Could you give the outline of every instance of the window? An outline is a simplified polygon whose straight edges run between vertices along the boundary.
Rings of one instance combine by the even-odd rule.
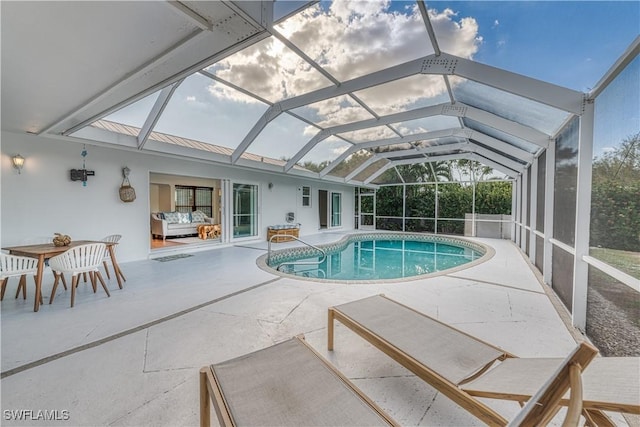
[[[341,193],[331,192],[331,227],[337,227],[341,226]]]
[[[311,205],[311,190],[309,186],[303,186],[302,189],[302,206],[305,207],[310,207]]]
[[[209,187],[201,187],[176,185],[175,190],[175,211],[188,213],[199,210],[205,213],[208,217],[212,217],[213,188]]]

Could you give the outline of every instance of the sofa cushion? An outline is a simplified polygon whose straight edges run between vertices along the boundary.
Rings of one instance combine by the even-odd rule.
[[[206,222],[205,220],[206,216],[204,212],[198,210],[191,212],[191,221],[195,223],[198,222],[198,223],[202,223]]]
[[[183,224],[187,224],[191,223],[191,217],[190,213],[174,212],[164,212],[163,215],[168,224],[177,224],[175,223]]]
[[[191,233],[196,233],[197,231],[197,227],[195,224],[189,223],[185,224],[177,223],[170,223],[172,224],[167,224],[167,230],[170,231],[182,231],[186,234]]]

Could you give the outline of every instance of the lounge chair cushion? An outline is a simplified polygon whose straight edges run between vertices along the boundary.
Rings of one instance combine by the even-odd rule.
[[[361,325],[420,362],[453,383],[458,384],[504,354],[500,350],[431,318],[420,314],[411,309],[379,295],[336,306],[335,309],[354,319]],[[435,347],[439,351],[432,351]]]
[[[329,367],[312,351],[298,339],[292,339],[271,347],[211,366],[236,425],[249,426],[321,426],[360,425],[365,426],[389,425],[387,421],[369,406]]]

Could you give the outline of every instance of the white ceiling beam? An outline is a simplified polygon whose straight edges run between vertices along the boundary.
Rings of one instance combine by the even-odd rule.
[[[62,136],[58,136],[66,141],[76,138],[92,141],[96,141],[103,142],[107,144],[132,148],[137,150],[137,139],[135,136],[116,133],[105,129],[88,126],[78,130],[71,136],[73,137]],[[56,135],[52,135],[51,137],[56,137]]]
[[[282,112],[279,102],[270,106],[255,124],[243,140],[234,151],[231,157],[232,164],[236,163],[249,146],[268,124],[270,122],[279,116]]]
[[[607,72],[596,84],[594,88],[589,92],[588,97],[591,100],[595,99],[628,65],[631,62],[640,54],[640,36],[637,36],[627,49],[611,67]]]
[[[501,164],[477,154],[472,153],[469,155],[469,159],[478,161],[479,162],[494,169],[499,171],[512,178],[517,178],[522,173],[519,171],[515,171]]]
[[[198,14],[194,11],[179,1],[168,1],[168,5],[169,4],[175,8],[173,9],[181,13],[185,17],[193,24],[203,30],[208,31],[212,31],[213,25],[207,19]]]
[[[512,170],[520,172],[527,167],[524,165],[515,161],[500,155],[485,148],[472,143],[469,148],[469,151],[473,152],[482,156],[487,159],[494,161]]]
[[[532,163],[534,155],[510,144],[469,128],[450,128],[441,130],[408,135],[403,137],[397,137],[355,144],[350,147],[324,169],[320,173],[321,176],[325,176],[339,164],[351,155],[359,150],[404,143],[409,143],[422,140],[436,140],[441,138],[452,137],[464,138],[466,140],[473,139],[487,146],[503,152],[508,155],[516,158],[528,163]],[[440,151],[444,149],[453,149],[452,146],[458,146],[455,144],[447,144],[425,147],[415,149],[423,153],[427,153]]]
[[[269,36],[263,27],[257,26],[243,18],[241,14],[236,13],[232,4],[219,2],[215,10],[221,17],[220,21],[214,22],[211,31],[205,31],[191,22],[194,31],[165,50],[96,94],[83,104],[61,117],[37,133],[62,133],[67,135],[131,103],[165,87],[202,69]],[[176,6],[164,1],[168,9],[178,11]]]
[[[324,177],[339,164],[352,154],[354,152],[360,149],[355,145],[350,147],[341,154],[321,171],[320,172],[320,176]]]
[[[184,79],[166,87],[161,91],[145,121],[138,135],[137,139],[138,149],[141,150],[144,146],[148,138],[173,94],[177,88],[184,80]]]
[[[422,163],[455,160],[462,159],[475,160],[483,164],[501,172],[511,177],[517,177],[520,173],[519,171],[515,171],[504,165],[484,157],[474,152],[465,152],[465,153],[441,155],[442,156],[430,156],[423,159],[409,159],[394,161],[389,163],[374,173],[364,180],[364,184],[368,184],[387,170],[393,167],[404,165],[417,164]]]
[[[367,168],[369,166],[380,159],[376,156],[372,156],[360,165],[354,170],[345,177],[345,181],[349,181],[351,180],[361,172]]]
[[[441,53],[435,32],[431,23],[426,6],[422,0],[416,0],[419,9],[429,37],[432,46],[436,55],[438,57]]]
[[[423,67],[423,61],[435,58],[433,54],[414,60],[362,76],[343,82],[337,87],[331,87],[323,88],[301,95],[281,101],[283,110],[293,109],[317,102],[359,91],[371,87],[419,74]]]
[[[342,83],[338,86],[334,86],[321,89],[284,100],[279,103],[281,111],[286,111],[343,95],[347,95],[354,92],[374,86],[411,76],[421,72],[423,61],[427,58],[433,57],[433,54],[427,57],[418,59],[350,80]],[[264,126],[257,133],[251,134],[251,132],[244,138],[242,143],[237,148],[234,157],[236,160],[250,146]],[[261,122],[265,123],[266,111],[253,128],[256,128]]]
[[[546,149],[549,144],[550,135],[544,133],[535,129],[507,119],[477,108],[460,103],[455,104],[465,105],[465,110],[463,115],[458,117],[465,117],[487,125],[501,131],[532,143]]]
[[[451,73],[510,93],[565,111],[579,115],[583,114],[583,105],[586,95],[580,92],[546,82],[466,59],[443,53],[440,57],[441,60],[447,60],[451,69]]]
[[[238,14],[245,20],[252,23],[254,26],[258,26],[263,28],[267,28],[273,25],[273,0],[236,1],[222,0],[221,2]]]
[[[465,128],[467,135],[467,137],[505,154],[518,159],[528,164],[532,164],[535,155],[510,144],[492,137],[481,132],[469,128]]]
[[[342,125],[335,126],[324,129],[328,136],[352,131],[375,127],[397,122],[406,121],[442,114],[443,108],[450,104],[438,104],[438,105],[420,108],[413,110],[392,114],[375,119],[369,119]],[[287,163],[285,170],[289,169],[308,153],[319,141],[313,143],[313,139],[294,155]]]
[[[375,119],[369,119],[342,125],[325,128],[324,131],[331,135],[337,134],[406,121],[439,115],[464,117],[468,116],[505,132],[515,134],[522,138],[533,138],[535,144],[543,147],[547,146],[549,137],[545,134],[530,128],[481,110],[459,103],[452,105],[448,103],[440,104],[392,114]],[[291,168],[313,148],[317,142],[310,141],[290,159],[285,167],[285,171]]]
[[[438,145],[421,148],[416,148],[408,150],[401,150],[378,153],[377,154],[378,157],[388,158],[412,155],[422,155],[440,152],[442,151],[461,150],[465,150],[469,148],[470,142],[466,141],[462,142],[449,144]]]
[[[387,170],[394,166],[393,162],[389,162],[381,168],[375,172],[363,181],[365,183],[363,184],[368,184]]]

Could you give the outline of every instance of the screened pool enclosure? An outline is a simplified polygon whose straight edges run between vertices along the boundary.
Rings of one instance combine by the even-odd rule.
[[[355,227],[512,239],[563,303],[576,326],[587,333],[606,355],[640,355],[640,58],[640,39],[637,34],[625,43],[626,49],[591,89],[572,88],[495,65],[489,56],[482,57],[482,38],[474,22],[439,3],[419,2],[188,1],[174,2],[100,2],[92,12],[145,23],[148,34],[157,35],[140,66],[125,54],[107,59],[122,73],[115,83],[105,77],[102,91],[87,86],[59,97],[59,110],[48,118],[21,122],[4,105],[14,88],[3,94],[3,122],[12,121],[17,131],[209,163],[348,186],[355,194],[356,218],[342,216],[343,198],[331,199],[330,228],[355,220]],[[256,234],[254,218],[260,214],[257,186],[241,185],[235,221],[245,227],[237,233]],[[19,57],[5,58],[2,72],[10,78],[28,68]],[[18,16],[36,5],[2,5],[8,26]],[[546,75],[568,73],[545,60]],[[585,14],[597,13],[592,2],[584,2]],[[142,30],[122,36],[135,41]],[[513,7],[508,1],[492,7]],[[600,31],[597,26],[579,31]]]

